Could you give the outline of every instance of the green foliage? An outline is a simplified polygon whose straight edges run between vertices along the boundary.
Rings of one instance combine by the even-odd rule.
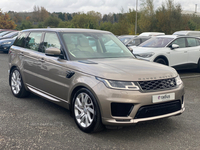
[[[113,24],[110,22],[101,22],[99,28],[100,30],[111,31],[112,31]]]
[[[44,22],[44,26],[49,27],[55,28],[58,27],[58,26],[61,21],[62,20],[56,17],[51,16],[47,18]]]
[[[189,19],[188,24],[190,30],[195,30],[197,28],[197,24],[192,20],[190,20]]]
[[[32,23],[32,22],[26,20],[22,21],[22,22],[20,26],[17,26],[17,29],[20,30],[29,29],[34,27]]]
[[[68,21],[61,21],[58,26],[58,28],[74,28],[74,25],[73,27],[72,22]]]
[[[81,28],[98,29],[103,30],[110,31],[117,35],[131,34],[135,34],[135,30],[136,12],[134,9],[130,9],[126,13],[122,8],[121,13],[111,13],[102,15],[100,12],[90,11],[86,13],[73,13],[57,12],[49,13],[44,7],[34,6],[33,12],[22,12],[18,13],[13,11],[9,11],[9,15],[0,11],[0,28],[8,28],[12,29],[16,27],[15,23],[18,24],[17,28],[18,30],[37,27],[36,28],[56,27],[63,28]],[[175,4],[173,0],[166,0],[158,9],[154,10],[154,0],[140,0],[142,4],[139,11],[137,13],[138,26],[137,27],[137,33],[146,32],[144,31],[155,32],[153,31],[163,32],[166,34],[171,34],[176,31],[181,30],[200,30],[200,17],[195,15],[191,16],[181,14],[182,10],[180,4]],[[7,22],[5,26],[5,18]],[[2,15],[5,16],[2,20]]]
[[[0,29],[15,29],[16,27],[16,23],[15,25],[14,21],[11,20],[8,13],[3,13],[0,8]]]

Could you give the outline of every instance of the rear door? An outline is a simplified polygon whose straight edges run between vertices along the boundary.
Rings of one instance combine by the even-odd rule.
[[[189,37],[185,39],[187,39],[188,58],[188,63],[192,65],[193,64],[198,64],[198,61],[200,57],[200,40],[196,38]]]
[[[24,78],[26,82],[26,83],[30,88],[30,86],[35,87],[38,85],[38,53],[40,50],[41,52],[40,47],[42,36],[42,32],[31,32],[28,36],[26,40],[25,47],[24,51],[22,52],[21,53],[21,54],[23,58],[23,70]]]

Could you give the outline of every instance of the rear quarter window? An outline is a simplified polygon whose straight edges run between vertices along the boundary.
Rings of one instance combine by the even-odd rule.
[[[188,46],[189,47],[193,47],[198,46],[197,42],[195,38],[187,38]]]
[[[13,45],[21,47],[24,47],[26,38],[28,33],[26,32],[24,32],[20,34],[16,39]]]

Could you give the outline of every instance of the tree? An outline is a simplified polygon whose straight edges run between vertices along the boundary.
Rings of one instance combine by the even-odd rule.
[[[7,13],[3,13],[0,8],[0,28],[3,29],[15,29],[16,28],[16,24],[12,21]]]
[[[51,17],[49,17],[44,21],[44,25],[48,27],[53,27],[54,28],[58,27],[58,26],[61,21],[61,19],[58,19],[60,18],[49,16]]]
[[[142,32],[149,31],[156,31],[156,22],[155,13],[154,9],[153,0],[145,0],[147,1],[143,1],[142,6],[142,8],[140,14],[140,19],[138,20],[138,24]]]
[[[28,20],[23,20],[20,26],[17,26],[17,29],[20,30],[29,29],[34,27],[32,23],[33,22],[31,22]]]
[[[177,4],[175,5],[172,0],[168,0],[167,2],[166,0],[166,4],[162,4],[162,5],[156,12],[157,25],[157,29],[161,31],[166,33],[167,34],[171,34],[175,32],[175,31],[187,29],[188,27],[187,21],[186,23],[184,18],[183,20],[183,17],[181,13],[182,9],[180,4]]]

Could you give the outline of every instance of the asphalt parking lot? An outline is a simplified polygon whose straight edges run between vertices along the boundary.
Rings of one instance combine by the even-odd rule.
[[[0,110],[0,150],[20,150],[24,149],[29,150],[42,149],[42,150],[81,149],[138,149],[145,150],[150,149],[157,150],[170,150],[168,149],[177,150],[184,149],[196,150],[200,149],[200,73],[198,73],[194,70],[189,70],[179,71],[185,85],[185,104],[186,110],[182,115],[164,119],[140,123],[120,129],[107,129],[100,133],[88,134],[82,132],[77,128],[73,118],[71,118],[69,111],[59,106],[45,100],[32,94],[28,98],[20,99],[14,97],[11,92],[8,83],[8,54],[0,52]]]

